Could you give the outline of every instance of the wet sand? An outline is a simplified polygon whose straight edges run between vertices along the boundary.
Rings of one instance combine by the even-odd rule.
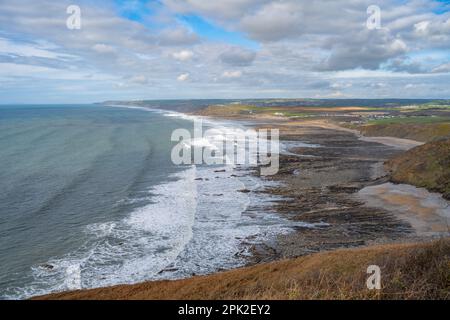
[[[378,207],[382,207],[396,213],[397,216],[411,224],[418,235],[425,236],[444,236],[450,233],[450,203],[444,199],[440,194],[428,192],[426,189],[414,187],[410,185],[402,184],[385,183],[385,184],[367,187],[359,191],[356,195],[358,198],[364,200],[367,206]]]

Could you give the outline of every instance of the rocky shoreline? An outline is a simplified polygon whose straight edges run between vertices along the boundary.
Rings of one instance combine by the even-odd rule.
[[[366,187],[381,184],[389,181],[389,176],[383,166],[384,162],[404,151],[402,147],[396,147],[362,139],[351,131],[313,125],[293,126],[280,123],[273,126],[280,129],[280,140],[289,141],[292,146],[287,154],[280,155],[280,169],[277,174],[267,178],[281,183],[279,187],[274,187],[264,191],[272,195],[282,196],[284,200],[277,201],[273,207],[275,211],[291,220],[315,225],[314,227],[298,226],[294,232],[278,236],[276,242],[254,245],[251,250],[253,254],[248,265],[281,259],[301,256],[317,252],[379,244],[427,240],[424,236],[418,235],[412,226],[393,212],[380,207],[371,207],[356,196],[357,192]],[[314,145],[316,147],[295,147],[296,142]]]

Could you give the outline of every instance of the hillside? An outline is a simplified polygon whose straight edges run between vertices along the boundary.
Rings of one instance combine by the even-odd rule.
[[[349,249],[320,253],[293,259],[280,261],[204,276],[198,276],[188,279],[172,281],[158,281],[132,285],[120,285],[112,287],[62,293],[44,296],[38,299],[450,299],[450,239],[417,244],[393,244],[354,249]],[[369,265],[378,265],[381,269],[381,290],[368,290],[366,286],[367,275],[366,270]]]
[[[437,138],[450,137],[450,122],[424,123],[411,123],[406,121],[401,123],[379,123],[364,125],[357,128],[364,136],[387,136],[426,142],[431,141]]]
[[[406,152],[395,157],[387,162],[386,165],[391,174],[391,181],[398,183],[405,183],[426,188],[429,190],[442,193],[446,199],[450,199],[450,138],[436,141],[429,142],[421,146],[416,147]]]

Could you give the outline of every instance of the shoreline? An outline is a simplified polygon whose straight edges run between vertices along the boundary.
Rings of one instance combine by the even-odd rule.
[[[84,248],[67,251],[67,256],[75,251],[77,260],[71,260],[64,254],[43,258],[34,265],[29,282],[23,285],[13,286],[5,294],[5,299],[24,299],[34,296],[64,290],[74,290],[78,288],[107,286],[123,283],[136,283],[149,280],[186,278],[196,274],[211,273],[226,269],[241,267],[247,264],[247,250],[268,232],[279,228],[274,219],[263,219],[260,210],[238,219],[249,202],[249,197],[262,199],[262,194],[256,192],[251,195],[238,190],[253,189],[263,185],[247,171],[207,166],[198,166],[194,172],[188,167],[176,167],[173,173],[160,179],[149,189],[146,183],[141,188],[145,194],[151,193],[153,201],[127,208],[117,220],[113,218],[103,220],[92,226],[88,225],[82,229],[99,235],[87,234],[88,244],[113,239],[115,246],[110,250],[114,253],[130,246],[137,246],[145,240],[155,244],[140,255],[129,249],[130,254],[121,260],[119,255],[116,271],[122,271],[122,266],[133,265],[133,268],[119,272],[111,272],[100,265],[97,270],[84,262],[91,258]],[[168,112],[167,121],[175,124],[174,129],[179,126],[188,128],[192,125],[191,116],[179,113]],[[161,246],[155,239],[159,234],[165,235],[183,223],[187,228],[177,228],[178,232],[175,236],[161,238]],[[148,230],[146,222],[150,223],[154,219],[155,238],[151,234],[141,238],[144,227]],[[32,287],[40,275],[52,280],[39,287]],[[117,238],[125,233],[121,230],[132,232],[139,239]],[[162,143],[169,145],[167,153],[170,157],[170,131]],[[191,227],[191,216],[198,216],[197,227]],[[214,121],[221,126],[232,127],[231,122]],[[159,262],[173,252],[177,255],[167,258],[161,268]],[[182,246],[177,244],[189,238],[190,243]],[[66,275],[67,265],[76,271]],[[170,218],[165,220],[158,217],[158,212]],[[164,249],[160,255],[158,249],[152,249],[157,245]],[[259,236],[247,240],[246,236],[256,234]],[[191,232],[184,229],[189,229],[197,235],[193,239]],[[259,199],[252,199],[252,203],[258,204]],[[167,113],[158,109],[158,120],[161,113]],[[196,215],[191,214],[191,210],[198,210]],[[83,277],[77,278],[77,269]],[[227,208],[225,212],[214,208]],[[135,225],[143,229],[131,229]],[[160,224],[162,231],[155,230]],[[176,116],[189,121],[180,121]],[[140,111],[137,115],[144,114],[148,113]],[[137,108],[145,112],[147,108]],[[119,106],[127,109],[131,106]],[[132,116],[136,111],[130,110]],[[144,262],[133,264],[139,260]],[[178,247],[184,248],[178,252]],[[195,195],[198,190],[199,198]]]
[[[416,229],[393,212],[382,208],[366,206],[365,202],[355,198],[354,194],[367,187],[388,182],[388,177],[382,166],[387,159],[405,150],[405,140],[394,146],[372,139],[366,140],[354,130],[341,127],[333,124],[311,123],[306,127],[295,124],[277,123],[268,125],[262,121],[251,121],[255,119],[226,119],[222,120],[246,121],[246,126],[257,127],[280,127],[280,140],[320,145],[314,148],[302,147],[291,147],[288,154],[280,155],[280,170],[276,175],[264,178],[275,182],[281,186],[269,188],[262,192],[272,196],[282,197],[272,207],[279,215],[292,221],[313,224],[318,227],[296,226],[291,233],[277,235],[276,241],[258,243],[251,246],[251,256],[248,260],[247,267],[280,260],[346,248],[367,247],[376,244],[430,241],[433,237],[416,234]],[[413,147],[416,142],[406,141],[409,147]],[[220,121],[217,117],[205,117]],[[394,142],[400,141],[394,138]]]
[[[394,205],[386,207],[354,195],[375,185],[383,185],[389,182],[389,176],[383,166],[384,162],[405,151],[425,143],[418,141],[393,137],[365,137],[357,130],[346,128],[325,120],[314,120],[287,122],[265,117],[261,119],[233,116],[225,120],[246,121],[253,128],[280,128],[280,140],[301,144],[307,144],[318,147],[288,147],[285,154],[280,154],[280,172],[266,178],[277,182],[281,186],[265,190],[268,194],[283,197],[271,208],[291,221],[309,224],[317,224],[313,228],[305,226],[294,227],[294,231],[278,236],[275,242],[257,244],[252,249],[253,254],[248,266],[260,263],[301,256],[313,253],[353,247],[365,247],[375,244],[427,241],[435,238],[449,235],[446,218],[438,217],[434,219],[428,217],[438,214],[439,208],[433,207],[409,206],[413,214],[406,215]],[[414,194],[404,195],[404,201],[413,204],[418,200]],[[428,213],[427,219],[420,215],[425,209]],[[426,197],[434,194],[422,189]],[[314,176],[319,177],[319,183],[312,181]],[[217,116],[209,117],[205,118],[222,119]],[[433,231],[423,233],[424,229]],[[398,185],[395,189],[399,189],[403,185]],[[268,125],[267,120],[274,123]],[[415,214],[421,218],[414,218]]]
[[[241,237],[237,246],[237,251],[233,253],[228,262],[231,266],[220,267],[213,273],[225,270],[230,270],[255,264],[252,249],[262,244],[266,245],[276,240],[276,235],[266,235],[262,233],[267,231],[263,228],[271,227],[273,225],[263,226],[256,216],[263,215],[267,218],[270,215],[278,216],[278,222],[274,224],[274,229],[278,229],[280,235],[284,229],[292,230],[291,221],[282,216],[277,213],[269,213],[272,207],[271,201],[280,201],[279,196],[264,194],[265,190],[257,190],[261,187],[266,188],[273,183],[254,173],[258,171],[258,167],[244,166],[229,167],[228,165],[221,165],[217,168],[213,167],[206,168],[212,175],[208,178],[197,177],[194,181],[203,182],[212,181],[220,175],[226,175],[230,178],[238,180],[242,187],[235,190],[239,194],[245,195],[248,199],[248,203],[245,209],[242,210],[241,215],[247,215],[253,217],[255,226],[261,228],[260,233],[251,235],[247,237]],[[187,113],[170,110],[166,110],[149,107],[126,105],[107,105],[110,107],[119,108],[136,109],[159,113],[169,117],[179,118],[191,122],[198,120],[202,120],[205,131],[209,127],[219,127],[226,130],[253,128],[258,124],[253,121],[244,119],[228,119],[216,117],[210,117],[191,113]],[[179,269],[170,264],[156,274],[166,274],[166,280],[174,280],[181,278],[169,274]],[[254,190],[245,183],[246,177],[252,180],[256,178],[261,186]],[[202,273],[193,272],[192,276],[204,274]],[[232,260],[236,258],[242,262],[235,261],[233,266]],[[158,277],[149,281],[157,281],[162,278]],[[215,193],[217,197],[222,196],[222,193]],[[269,258],[271,262],[274,259]],[[181,277],[182,280],[187,277]]]

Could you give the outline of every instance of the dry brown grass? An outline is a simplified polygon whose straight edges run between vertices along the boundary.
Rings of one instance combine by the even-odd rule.
[[[121,285],[112,287],[63,293],[40,297],[42,299],[450,299],[450,239],[446,239],[428,243],[384,245],[357,249],[340,250],[315,254],[295,259],[286,260],[223,272],[207,276],[199,276],[188,279],[173,281],[158,281],[132,285]],[[377,265],[381,268],[382,290],[368,290],[366,286],[367,275],[366,270],[369,265]]]

